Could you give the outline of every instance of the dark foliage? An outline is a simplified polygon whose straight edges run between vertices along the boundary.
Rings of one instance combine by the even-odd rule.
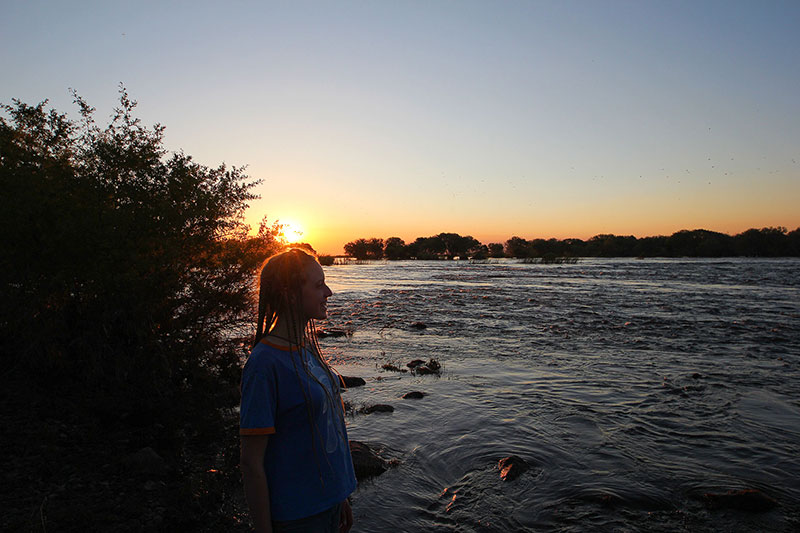
[[[670,236],[657,236],[640,238],[607,234],[597,235],[586,241],[573,238],[558,240],[553,238],[528,240],[514,235],[503,244],[499,243],[482,244],[470,236],[463,237],[453,233],[442,233],[429,237],[419,237],[414,242],[407,244],[397,237],[387,239],[383,254],[385,259],[452,259],[456,257],[480,260],[505,257],[542,260],[546,263],[560,263],[567,259],[582,257],[733,257],[740,256],[763,257],[800,257],[800,228],[788,233],[784,227],[751,229],[734,236],[706,230],[682,230]],[[378,259],[377,250],[367,254],[366,239],[359,239],[344,245],[347,255],[360,259]]]
[[[324,255],[319,255],[318,258],[319,263],[323,266],[330,266],[334,264],[335,262],[335,257],[330,255],[326,255],[322,254]]]
[[[9,376],[23,389],[60,403],[60,418],[84,421],[86,446],[99,445],[110,470],[128,454],[148,445],[170,461],[167,470],[176,475],[186,466],[189,448],[201,454],[225,425],[225,409],[236,405],[243,341],[250,333],[254,271],[263,259],[277,248],[276,227],[263,223],[257,237],[250,237],[241,219],[253,186],[241,168],[202,166],[183,153],[168,154],[162,146],[163,127],[145,128],[133,114],[135,104],[121,87],[119,106],[106,127],[95,124],[93,109],[75,94],[81,118],[78,122],[45,107],[46,101],[34,107],[18,101],[2,106],[8,118],[0,117],[0,221],[4,229],[0,246],[0,282],[3,304],[0,314],[0,348]],[[187,497],[197,497],[203,491],[186,491]],[[69,529],[69,522],[61,522],[58,529]],[[180,500],[181,491],[171,493]]]
[[[418,238],[412,243],[406,244],[403,240],[397,237],[391,237],[385,241],[376,238],[368,239],[361,238],[343,245],[347,255],[356,259],[379,259],[384,258],[393,260],[410,258],[423,259],[452,259],[456,257],[485,257],[489,254],[485,246],[471,236],[463,236],[453,233],[441,233],[435,236]]]
[[[513,237],[505,242],[505,256],[521,258],[576,257],[730,257],[741,256],[762,257],[799,256],[800,229],[790,233],[784,228],[773,228],[751,229],[734,236],[706,230],[682,230],[670,236],[658,236],[639,238],[632,236],[598,235],[586,241],[578,239],[550,240],[536,239],[528,241],[519,237]]]
[[[359,260],[374,259],[380,259],[383,257],[384,243],[382,239],[377,238],[365,239],[362,238],[355,241],[347,243],[344,247],[346,254]]]
[[[392,260],[406,259],[408,256],[405,242],[398,237],[391,237],[386,240],[384,246],[384,258]]]
[[[488,256],[492,258],[500,258],[504,257],[504,248],[502,243],[491,243],[487,245],[488,251]]]

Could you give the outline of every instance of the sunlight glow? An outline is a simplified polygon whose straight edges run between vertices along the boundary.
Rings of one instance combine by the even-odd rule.
[[[294,243],[301,242],[304,233],[303,229],[301,225],[293,221],[281,221],[282,229],[281,234],[282,232],[283,237],[287,243]]]

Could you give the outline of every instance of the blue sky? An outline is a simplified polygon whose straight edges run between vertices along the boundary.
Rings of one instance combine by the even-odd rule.
[[[647,2],[643,1],[505,2],[70,2],[4,2],[0,33],[1,102],[17,98],[32,104],[48,97],[57,110],[74,112],[68,88],[75,88],[104,117],[110,114],[121,81],[138,104],[144,122],[165,124],[168,149],[182,149],[201,163],[247,165],[251,177],[265,180],[247,216],[253,224],[264,215],[302,225],[308,240],[322,251],[338,252],[344,242],[360,237],[414,237],[448,231],[470,234],[483,241],[503,241],[511,236],[587,238],[598,233],[649,235],[699,228],[735,233],[751,227],[800,225],[800,37],[800,2]]]

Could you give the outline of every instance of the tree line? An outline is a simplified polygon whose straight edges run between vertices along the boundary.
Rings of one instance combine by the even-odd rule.
[[[405,259],[448,259],[474,257],[481,253],[485,246],[471,236],[462,236],[455,233],[441,233],[435,236],[425,237],[420,237],[407,245],[400,237],[391,237],[385,240],[378,238],[365,239],[361,238],[344,245],[344,250],[348,256],[358,259],[380,259],[384,258],[392,260]]]
[[[454,233],[442,233],[428,237],[420,237],[407,244],[400,237],[359,239],[344,244],[345,254],[358,260],[373,259],[460,259],[515,258],[540,258],[544,259],[590,257],[800,257],[800,228],[790,232],[785,227],[766,227],[758,229],[750,229],[735,235],[731,235],[702,229],[694,230],[681,230],[669,236],[634,237],[603,234],[584,240],[574,238],[564,239],[525,239],[515,235],[503,243],[482,244],[471,236],[463,237]]]

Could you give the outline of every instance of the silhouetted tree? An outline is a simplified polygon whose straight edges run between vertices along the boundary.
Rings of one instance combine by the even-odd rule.
[[[787,243],[785,255],[790,256],[800,256],[800,227],[787,234],[786,243]]]
[[[436,239],[442,243],[444,255],[449,259],[456,257],[467,258],[480,248],[481,243],[471,236],[464,236],[454,233],[440,233],[430,239]]]
[[[131,412],[148,412],[154,419],[184,407],[200,408],[218,400],[219,379],[238,382],[241,342],[236,333],[250,332],[253,273],[258,264],[279,246],[269,225],[262,227],[258,237],[249,237],[241,218],[254,184],[239,168],[202,166],[181,152],[168,154],[163,147],[163,126],[146,129],[132,113],[136,105],[121,88],[120,104],[106,128],[94,123],[94,109],[75,95],[82,119],[76,123],[53,110],[45,111],[46,101],[34,107],[18,101],[2,106],[10,119],[0,118],[0,187],[3,191],[0,219],[4,229],[0,249],[2,351],[59,391],[73,390],[88,398],[103,396],[92,408],[113,413],[116,420]],[[175,396],[202,389],[201,399],[194,406],[174,402]]]
[[[362,238],[357,239],[357,240],[349,242],[344,245],[344,250],[347,255],[354,258],[359,260],[363,260],[367,258],[368,254],[367,247],[367,241]]]
[[[668,255],[675,256],[710,257],[717,257],[734,255],[733,244],[733,240],[730,236],[706,230],[683,230],[675,233],[666,240],[666,250]]]
[[[522,258],[530,257],[530,245],[527,240],[517,236],[514,236],[505,242],[505,254],[507,257]]]
[[[500,258],[504,257],[504,251],[502,243],[489,243],[488,246],[488,256],[492,258]]]
[[[446,250],[446,244],[437,236],[430,237],[418,237],[409,247],[412,256],[418,259],[438,259],[444,257]]]
[[[372,259],[381,259],[383,256],[383,249],[384,245],[382,239],[377,238],[365,239],[361,238],[344,245],[345,253],[349,256],[359,260]]]
[[[381,259],[383,256],[384,244],[383,239],[377,238],[372,238],[366,241],[366,250],[367,258],[372,259]]]
[[[386,240],[384,246],[384,257],[391,260],[407,259],[407,252],[405,243],[400,237],[391,237]]]
[[[124,492],[130,515],[144,516],[144,499],[132,486],[139,483],[139,474],[125,466],[125,456],[147,445],[167,461],[149,494],[165,508],[164,530],[231,529],[231,519],[214,510],[221,498],[221,484],[215,490],[193,473],[197,457],[207,452],[200,464],[215,464],[215,457],[235,457],[235,450],[221,446],[232,433],[227,413],[237,404],[242,354],[252,341],[255,271],[264,259],[279,248],[274,225],[262,223],[257,236],[251,236],[241,220],[254,184],[239,168],[203,166],[181,152],[168,154],[162,143],[163,127],[145,128],[133,114],[135,104],[121,88],[120,103],[108,125],[97,125],[93,108],[75,95],[81,118],[76,122],[42,104],[31,106],[15,100],[0,112],[0,302],[0,349],[4,365],[4,390],[15,390],[15,398],[31,408],[27,431],[36,436],[36,462],[27,461],[25,475],[37,480],[35,492],[50,493],[65,482],[79,486],[91,496],[77,495],[47,508],[48,525],[58,530],[117,529],[119,495]],[[81,438],[77,441],[49,431],[53,428]],[[30,490],[20,487],[20,503]],[[105,465],[102,475],[91,467]],[[97,488],[101,476],[107,488]],[[82,506],[78,513],[69,504]]]
[[[634,236],[618,236],[607,234],[603,234],[592,237],[586,244],[587,255],[591,256],[608,257],[630,257],[635,256],[634,250],[637,240]]]
[[[749,256],[772,257],[785,255],[787,241],[786,237],[787,231],[784,227],[768,227],[759,229],[750,229],[734,237],[736,250],[741,255]]]
[[[573,238],[568,238],[563,241],[564,249],[564,256],[573,257],[580,257],[585,255],[585,243],[581,239]]]
[[[479,246],[473,247],[468,257],[471,259],[482,260],[488,258],[489,250],[486,245],[480,244]]]

